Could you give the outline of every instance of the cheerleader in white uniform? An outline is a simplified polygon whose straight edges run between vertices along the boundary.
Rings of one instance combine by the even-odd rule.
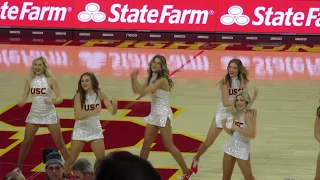
[[[66,162],[65,165],[65,171],[70,172],[72,164],[76,161],[86,142],[89,142],[97,160],[101,159],[105,156],[105,152],[104,137],[100,121],[101,102],[103,102],[111,114],[115,115],[117,111],[117,100],[113,99],[111,103],[107,96],[104,92],[100,90],[98,81],[94,74],[89,72],[85,72],[87,73],[82,74],[78,83],[78,89],[76,94],[73,99],[74,113],[75,119],[76,119],[72,136],[72,140],[70,150],[70,155],[71,159],[70,163]]]
[[[61,132],[59,119],[56,112],[55,105],[60,103],[64,100],[62,99],[59,87],[56,81],[53,77],[49,69],[47,61],[44,57],[39,57],[33,60],[31,71],[31,78],[26,81],[25,85],[25,89],[23,94],[23,98],[18,104],[21,108],[25,105],[29,95],[31,92],[32,100],[32,105],[29,113],[26,119],[26,126],[24,140],[20,147],[18,161],[18,167],[13,171],[21,172],[21,168],[24,160],[33,141],[33,139],[40,125],[47,125],[48,128],[52,136],[54,141],[61,152],[65,161],[69,161],[69,152],[63,140]],[[52,95],[53,91],[57,97],[55,100],[52,100]]]
[[[140,153],[140,157],[147,159],[149,155],[151,146],[154,140],[157,135],[159,130],[161,134],[163,143],[167,149],[171,154],[180,166],[184,174],[181,180],[189,180],[193,174],[191,170],[189,170],[182,156],[181,152],[177,149],[173,143],[172,138],[172,123],[173,119],[169,99],[169,92],[173,86],[173,82],[169,77],[169,70],[168,70],[165,57],[161,55],[155,55],[150,62],[148,70],[148,78],[146,82],[142,85],[138,82],[137,77],[139,71],[135,70],[131,75],[131,83],[133,92],[143,96],[146,94],[151,94],[152,99],[151,104],[151,111],[149,115],[145,119],[147,123],[144,139],[143,146]]]
[[[320,143],[320,105],[317,109],[316,117],[314,127],[314,136],[316,140]],[[320,151],[319,151],[318,155],[317,163],[316,172],[315,179],[313,180],[320,180]],[[319,145],[319,149],[320,150],[320,145]]]
[[[222,121],[223,128],[227,133],[231,135],[229,140],[222,148],[224,152],[223,165],[223,180],[230,180],[233,172],[234,165],[236,161],[245,179],[246,180],[254,180],[254,178],[251,167],[250,158],[250,140],[256,138],[256,117],[257,113],[255,109],[250,108],[252,103],[251,97],[248,92],[241,91],[236,95],[233,107],[232,107],[234,123],[227,125],[227,121],[226,119]]]
[[[191,167],[192,171],[196,174],[198,171],[198,166],[200,157],[201,157],[214,142],[221,132],[222,130],[222,126],[221,121],[224,119],[228,119],[231,123],[232,119],[232,115],[231,110],[232,102],[235,96],[239,90],[247,90],[247,85],[249,82],[247,69],[242,64],[241,60],[237,59],[232,59],[228,65],[228,72],[225,76],[219,83],[219,94],[220,98],[217,105],[216,112],[215,116],[204,143],[201,144],[197,153],[192,162]],[[254,96],[254,100],[258,93],[258,89],[255,89]]]

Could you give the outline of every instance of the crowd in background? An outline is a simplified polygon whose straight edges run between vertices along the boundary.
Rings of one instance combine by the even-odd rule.
[[[115,151],[110,153],[102,159],[96,162],[93,166],[88,159],[79,158],[73,165],[72,170],[73,178],[76,180],[143,180],[161,180],[161,177],[157,170],[152,166],[150,162],[135,155],[127,151]],[[46,180],[69,180],[64,174],[64,164],[62,160],[61,154],[55,148],[48,147],[42,151],[42,160],[45,167]],[[6,174],[3,180],[26,180],[22,173],[16,172],[11,172]]]

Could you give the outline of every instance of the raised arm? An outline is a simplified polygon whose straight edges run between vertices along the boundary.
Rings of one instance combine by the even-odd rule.
[[[137,92],[140,96],[144,96],[146,94],[151,93],[157,90],[158,89],[159,89],[165,84],[163,83],[167,83],[167,79],[165,78],[160,78],[162,79],[157,79],[159,80],[155,81],[155,83],[151,84],[148,86],[147,85],[144,89],[142,86],[137,86]]]
[[[81,106],[80,95],[81,94],[77,93],[74,98],[74,115],[76,120],[82,120],[92,116],[97,115],[100,113],[101,107],[97,106],[94,110],[90,111],[85,111]]]
[[[246,136],[253,139],[256,137],[256,119],[254,115],[253,116],[253,112],[249,111],[245,116],[245,120],[247,125],[247,129],[243,129],[240,127],[234,124],[232,126],[232,130],[237,131],[245,136]]]
[[[114,115],[117,113],[118,107],[118,103],[116,99],[114,99],[113,98],[112,103],[110,101],[105,92],[101,91],[100,91],[99,95],[101,100],[102,100],[105,105],[111,114]]]
[[[134,94],[138,94],[138,88],[141,86],[143,89],[147,86],[148,82],[146,79],[145,82],[141,85],[137,79],[137,76],[133,74],[131,74],[131,82],[132,92],[133,90]]]

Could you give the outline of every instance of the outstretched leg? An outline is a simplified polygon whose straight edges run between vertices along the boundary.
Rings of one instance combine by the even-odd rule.
[[[21,168],[26,156],[27,156],[29,149],[33,142],[34,137],[39,128],[40,125],[27,123],[26,124],[24,139],[20,147],[18,159],[18,167],[13,171],[15,171],[19,172]]]
[[[195,173],[199,172],[198,171],[198,163],[200,158],[208,149],[208,148],[212,146],[212,145],[215,141],[217,137],[218,137],[222,130],[222,128],[220,128],[216,127],[216,125],[215,116],[212,123],[212,125],[211,125],[206,138],[205,140],[200,146],[196,155],[193,160],[191,167],[192,171]]]
[[[60,150],[61,154],[66,162],[70,161],[70,153],[66,146],[62,136],[60,125],[60,123],[56,123],[58,124],[51,124],[47,126],[50,133],[58,149]],[[60,121],[59,119],[58,122]]]
[[[186,174],[189,172],[189,168],[188,168],[186,163],[181,153],[173,143],[172,132],[172,128],[170,122],[170,120],[168,119],[165,127],[161,127],[160,130],[161,135],[163,143],[166,148],[177,162],[182,169],[184,174]]]

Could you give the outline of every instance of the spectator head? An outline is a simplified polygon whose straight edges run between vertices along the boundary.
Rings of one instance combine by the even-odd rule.
[[[93,166],[92,165],[87,159],[78,159],[78,160],[72,167],[73,176],[75,179],[76,180],[93,180],[95,179]]]
[[[46,163],[46,159],[47,155],[51,153],[52,152],[57,151],[58,153],[58,150],[54,148],[50,147],[47,148],[42,151],[42,160],[44,164]]]
[[[46,161],[45,165],[46,173],[47,177],[51,180],[61,180],[63,179],[63,175],[64,169],[62,160],[61,156],[59,152],[54,151],[50,153],[46,156]]]
[[[135,155],[134,155],[127,151],[114,151],[109,154],[104,158],[99,160],[96,164],[95,171],[96,180],[117,180],[121,179],[122,180],[161,180],[161,177],[157,171],[153,167],[150,162]]]
[[[20,173],[16,172],[11,172],[7,174],[6,174],[3,179],[4,180],[26,180],[24,176]]]

